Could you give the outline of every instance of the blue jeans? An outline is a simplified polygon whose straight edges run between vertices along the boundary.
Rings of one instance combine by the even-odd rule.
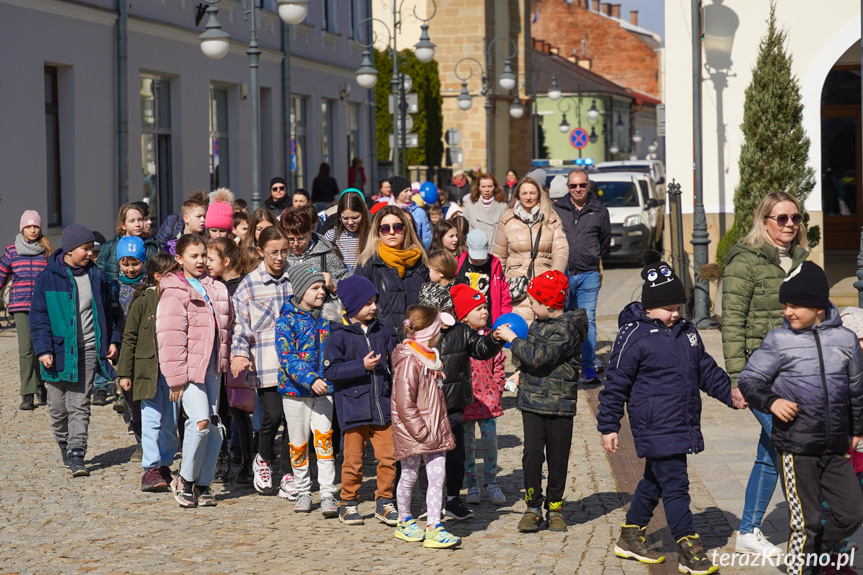
[[[569,276],[569,291],[565,309],[570,310],[580,308],[586,310],[588,321],[588,333],[587,340],[582,343],[582,350],[581,364],[582,368],[588,367],[593,368],[596,356],[595,351],[597,335],[596,330],[596,308],[600,284],[600,276],[598,271],[590,271],[586,272],[579,272]]]
[[[189,382],[185,385],[181,404],[187,416],[185,427],[180,473],[183,478],[200,486],[209,486],[214,479],[216,463],[223,440],[222,424],[218,415],[218,404],[220,392],[220,374],[217,367],[217,350],[213,349],[204,384]],[[197,424],[202,421],[209,421],[206,429],[200,429]]]
[[[777,454],[775,449],[770,442],[772,426],[772,415],[751,409],[762,428],[759,440],[756,458],[745,492],[745,497],[739,532],[744,534],[753,532],[754,528],[760,528],[762,520],[773,494],[778,480]]]
[[[163,376],[159,373],[155,397],[141,401],[141,441],[143,453],[142,458],[142,468],[147,469],[154,466],[163,466],[170,467],[178,446],[178,437],[177,426],[179,407],[177,403],[170,401],[170,390]]]

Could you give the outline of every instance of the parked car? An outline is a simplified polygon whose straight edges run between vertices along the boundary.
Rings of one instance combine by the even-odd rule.
[[[605,258],[614,261],[639,262],[647,249],[656,249],[660,247],[664,220],[664,201],[657,198],[656,186],[651,177],[644,173],[594,173],[590,175],[593,193],[604,203],[609,212],[612,236],[610,249]]]
[[[610,161],[602,162],[595,165],[595,170],[599,172],[642,172],[649,173],[658,186],[664,190],[665,182],[665,173],[664,164],[659,160],[643,160]]]

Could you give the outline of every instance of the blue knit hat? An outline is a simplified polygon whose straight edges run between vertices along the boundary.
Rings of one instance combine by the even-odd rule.
[[[371,298],[379,295],[373,284],[366,278],[362,276],[354,275],[341,280],[337,286],[337,294],[345,308],[347,317],[354,317]]]
[[[79,224],[71,224],[64,229],[61,239],[61,244],[63,253],[69,253],[77,248],[95,241],[95,238],[92,232],[84,226]]]
[[[118,262],[124,257],[132,257],[137,259],[143,263],[146,259],[146,251],[144,243],[140,237],[132,236],[128,236],[120,239],[117,244],[116,253],[116,258]]]

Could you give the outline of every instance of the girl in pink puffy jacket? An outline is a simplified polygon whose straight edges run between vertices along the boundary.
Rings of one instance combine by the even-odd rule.
[[[207,259],[207,247],[201,236],[188,234],[181,237],[176,244],[176,259],[181,269],[164,277],[160,285],[162,293],[157,310],[156,327],[160,368],[170,389],[170,400],[180,402],[187,416],[179,474],[171,484],[174,497],[181,507],[216,506],[211,487],[224,431],[218,412],[221,373],[227,372],[233,313],[227,287],[205,274]]]

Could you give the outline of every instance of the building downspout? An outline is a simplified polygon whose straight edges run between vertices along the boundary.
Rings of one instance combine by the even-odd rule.
[[[127,203],[129,197],[128,164],[128,113],[127,90],[127,70],[128,66],[127,57],[127,34],[128,0],[117,0],[117,10],[118,14],[117,27],[117,154],[118,200],[120,205]]]
[[[290,48],[289,25],[282,22],[281,38],[282,50],[284,54],[282,65],[282,96],[284,167],[284,176],[287,183],[286,186],[289,194],[293,192],[293,183],[291,159],[292,155],[291,118],[291,81],[290,58]]]

